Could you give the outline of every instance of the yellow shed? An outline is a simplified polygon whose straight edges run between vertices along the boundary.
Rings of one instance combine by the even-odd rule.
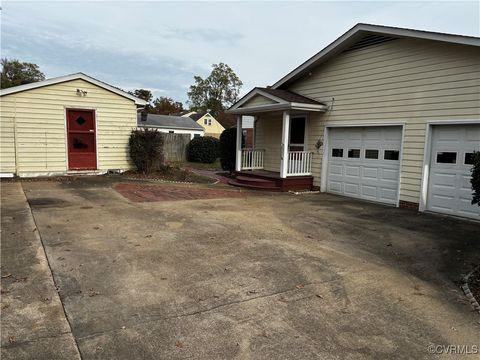
[[[69,75],[1,90],[0,94],[1,110],[0,175],[7,178],[16,175],[23,177],[83,173],[104,173],[110,170],[128,170],[131,166],[128,150],[128,142],[131,130],[136,128],[137,106],[144,106],[146,102],[124,91],[81,73]]]

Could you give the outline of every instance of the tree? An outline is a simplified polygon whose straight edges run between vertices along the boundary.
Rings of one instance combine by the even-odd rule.
[[[209,76],[204,79],[200,76],[194,76],[195,83],[190,88],[188,92],[189,100],[192,110],[201,111],[207,111],[216,116],[237,101],[240,89],[243,83],[229,66],[223,63],[212,64],[212,70]]]
[[[151,112],[157,114],[164,115],[168,115],[176,113],[183,111],[183,104],[180,102],[175,101],[171,98],[167,97],[158,97],[158,98],[154,100],[153,105]]]
[[[480,152],[474,152],[473,155],[473,166],[471,170],[471,184],[473,192],[472,196],[472,200],[471,203],[480,206]]]
[[[130,90],[130,94],[135,96],[146,101],[147,103],[144,108],[144,112],[148,113],[152,113],[151,112],[152,107],[151,102],[153,98],[153,95],[151,91],[147,89],[137,89],[132,92]]]
[[[1,73],[0,86],[2,89],[34,82],[45,80],[45,75],[40,71],[39,66],[33,63],[21,62],[16,59],[9,60],[6,58],[2,58],[0,62],[2,68]]]

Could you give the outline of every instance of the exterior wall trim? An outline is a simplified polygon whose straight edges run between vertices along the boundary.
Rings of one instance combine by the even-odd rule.
[[[395,127],[402,126],[402,132],[400,148],[400,155],[399,160],[400,164],[399,179],[398,183],[397,194],[396,207],[399,207],[400,201],[401,177],[402,172],[403,152],[403,148],[405,133],[406,121],[397,121],[385,123],[385,122],[351,123],[334,124],[326,122],[324,126],[323,144],[324,148],[322,159],[321,168],[320,192],[326,192],[327,188],[327,176],[329,148],[329,134],[330,128],[355,127],[391,126]]]
[[[444,121],[440,120],[427,121],[426,126],[426,132],[424,150],[424,155],[422,167],[421,184],[419,203],[419,211],[426,211],[427,207],[427,200],[429,177],[430,168],[431,150],[431,143],[433,126],[440,125],[467,125],[480,124],[480,119],[465,119],[463,120],[454,120],[450,121],[448,120]]]

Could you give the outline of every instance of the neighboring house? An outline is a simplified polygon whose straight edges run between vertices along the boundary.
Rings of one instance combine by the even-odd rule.
[[[359,24],[268,88],[255,88],[230,108],[229,112],[240,116],[247,115],[255,116],[255,150],[240,150],[237,133],[237,171],[242,171],[234,184],[255,187],[274,187],[279,189],[319,187],[321,191],[388,204],[472,218],[480,220],[480,207],[470,204],[472,191],[469,182],[473,151],[480,151],[480,38],[364,24]]]
[[[189,117],[176,116],[168,115],[163,115],[149,114],[141,113],[143,114],[138,114],[137,123],[139,127],[145,127],[155,129],[162,132],[168,133],[189,134],[191,139],[195,137],[204,136],[204,129]]]
[[[146,105],[145,101],[105,83],[81,73],[74,74],[0,90],[1,110],[0,114],[1,126],[1,143],[0,174],[4,177],[16,175],[21,176],[36,176],[83,173],[104,173],[110,170],[125,170],[132,167],[128,151],[128,142],[131,131],[136,128],[137,107]]]
[[[209,136],[219,138],[221,134],[225,129],[210,113],[206,112],[199,113],[192,111],[194,112],[189,112],[181,116],[188,117],[192,119],[203,128],[205,132],[205,136]]]

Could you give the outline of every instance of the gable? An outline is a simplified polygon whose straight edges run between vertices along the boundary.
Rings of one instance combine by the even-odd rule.
[[[325,62],[313,68],[306,74],[288,84],[284,88],[320,101],[330,101],[333,96],[338,104],[344,94],[349,97],[355,93],[358,98],[368,98],[367,92],[382,97],[389,91],[393,93],[397,89],[402,89],[406,92],[412,92],[412,86],[428,86],[432,84],[451,82],[462,80],[471,80],[473,74],[477,72],[480,65],[480,47],[434,42],[422,39],[403,38],[367,46],[353,47],[346,50]]]
[[[39,89],[47,88],[55,85],[59,85],[69,83],[73,81],[82,81],[96,87],[130,100],[139,105],[147,105],[146,101],[120,89],[82,73],[76,73],[74,74],[58,77],[36,82],[12,87],[0,90],[0,96],[2,97],[14,94],[19,94]],[[85,94],[79,94],[76,95],[79,95],[85,96]]]
[[[240,107],[242,108],[246,108],[250,107],[266,105],[277,104],[278,102],[264,96],[257,94]]]

